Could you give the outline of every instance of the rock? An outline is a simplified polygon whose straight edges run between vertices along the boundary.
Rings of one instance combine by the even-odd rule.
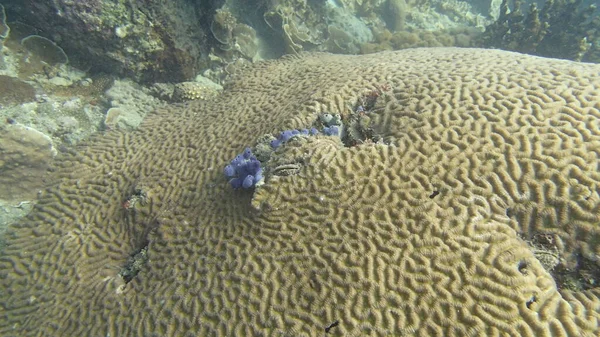
[[[46,174],[50,163],[57,152],[50,137],[34,129],[18,124],[7,124],[0,128],[0,199],[9,200],[29,200],[35,197],[39,189],[43,187]]]

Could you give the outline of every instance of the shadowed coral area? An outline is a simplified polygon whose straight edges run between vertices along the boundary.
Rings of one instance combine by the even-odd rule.
[[[547,59],[489,49],[416,49],[359,56],[307,54],[257,64],[244,71],[216,98],[166,108],[153,114],[133,133],[111,132],[59,160],[52,185],[44,191],[29,219],[11,227],[0,263],[1,308],[0,335],[11,336],[323,336],[326,332],[336,336],[593,336],[599,335],[600,290],[592,285],[562,289],[527,241],[539,234],[551,236],[564,266],[584,261],[592,278],[598,269],[600,135],[600,66]],[[247,146],[254,146],[264,134],[311,127],[323,112],[346,116],[366,93],[388,87],[369,107],[369,131],[384,141],[347,147],[337,136],[294,137],[274,150],[268,165],[295,168],[285,175],[265,174],[265,183],[254,190],[231,189],[222,169]]]

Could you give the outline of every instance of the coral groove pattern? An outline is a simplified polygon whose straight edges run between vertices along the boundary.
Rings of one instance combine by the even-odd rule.
[[[600,288],[561,289],[525,240],[541,233],[556,236],[564,260],[575,254],[592,262],[600,259],[599,193],[600,137],[600,66],[555,60],[487,49],[416,49],[359,56],[307,54],[259,63],[244,71],[217,98],[169,107],[150,115],[141,129],[131,133],[110,132],[58,161],[52,185],[45,190],[31,215],[7,234],[7,246],[0,259],[0,336],[366,336],[599,336]],[[295,168],[291,175],[265,175],[265,183],[254,190],[233,190],[223,174],[223,167],[247,146],[253,146],[263,134],[310,127],[324,111],[344,116],[363,94],[384,84],[390,88],[369,112],[371,130],[385,141],[346,147],[337,137],[295,137],[274,151],[270,164]],[[143,248],[148,258],[135,276],[126,281],[119,271]]]

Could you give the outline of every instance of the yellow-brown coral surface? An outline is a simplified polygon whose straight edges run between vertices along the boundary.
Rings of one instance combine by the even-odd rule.
[[[217,99],[168,108],[149,117],[141,129],[132,133],[110,133],[60,161],[54,185],[44,191],[34,213],[7,234],[8,245],[1,258],[1,336],[599,336],[600,289],[561,290],[526,241],[536,235],[552,235],[566,264],[572,253],[594,265],[600,253],[599,197],[600,133],[600,66],[546,59],[499,51],[470,49],[414,49],[360,56],[311,54],[258,64],[237,77]],[[273,163],[297,167],[291,176],[272,176],[254,192],[230,189],[222,168],[246,146],[251,146],[265,133],[310,126],[322,111],[345,114],[367,91],[389,86],[369,113],[372,130],[385,144],[363,143],[348,148],[334,137],[294,138],[275,152]],[[130,257],[144,247],[148,260],[128,284],[119,274]]]

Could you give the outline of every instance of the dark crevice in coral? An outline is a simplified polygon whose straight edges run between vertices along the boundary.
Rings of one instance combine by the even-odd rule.
[[[527,273],[527,269],[528,265],[527,261],[520,261],[517,267],[520,273],[525,274]]]
[[[536,296],[532,296],[526,303],[527,308],[530,309],[532,304],[536,302],[537,299]]]
[[[132,279],[136,277],[138,274],[144,267],[148,260],[148,253],[147,255],[148,247],[148,242],[146,242],[142,248],[137,250],[131,254],[126,263],[122,268],[118,274],[124,279],[125,283],[129,283]]]
[[[551,273],[557,284],[559,290],[563,289],[575,291],[580,291],[598,287],[600,280],[600,267],[595,260],[593,261],[585,257],[579,252],[574,254],[575,256],[575,265],[569,266],[560,262]]]
[[[126,196],[122,206],[128,227],[131,228],[131,235],[136,238],[128,258],[119,273],[126,283],[132,281],[145,267],[148,260],[148,247],[151,241],[152,236],[162,223],[161,219],[164,214],[172,211],[173,204],[169,201],[161,207],[156,205],[148,195],[148,186],[136,180],[134,184],[128,188]]]
[[[373,89],[367,91],[357,99],[356,103],[352,107],[350,113],[342,114],[342,119],[344,127],[344,131],[342,134],[342,141],[346,147],[350,147],[363,144],[376,143],[382,141],[382,137],[376,133],[372,126],[372,116],[377,110],[377,104],[390,90],[390,86],[386,83],[375,85]]]
[[[559,290],[563,290],[580,291],[598,287],[600,280],[600,266],[598,262],[584,256],[581,251],[581,248],[577,246],[572,247],[565,245],[557,235],[553,234],[535,232],[530,238],[526,240],[530,248],[537,259],[544,268],[554,279]],[[521,270],[521,264],[519,264],[519,270]]]

